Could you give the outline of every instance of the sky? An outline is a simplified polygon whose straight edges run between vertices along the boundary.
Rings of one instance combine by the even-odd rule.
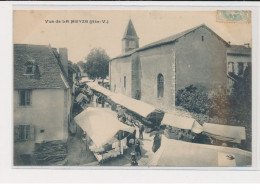
[[[65,47],[68,48],[68,56],[71,61],[75,63],[79,61],[85,61],[86,57],[92,48],[103,48],[111,58],[121,54],[121,40],[130,18],[133,23],[139,39],[139,45],[140,47],[153,42],[199,25],[205,24],[221,37],[232,44],[238,44],[242,45],[246,43],[252,44],[252,32],[251,23],[237,23],[217,22],[216,11],[170,11],[166,10],[162,11],[144,10],[137,11],[115,10],[25,10],[14,10],[13,17],[14,21],[13,32],[13,42],[16,44],[25,44],[50,45],[57,48]],[[71,20],[78,20],[78,23],[71,23]],[[90,21],[96,21],[95,23]]]

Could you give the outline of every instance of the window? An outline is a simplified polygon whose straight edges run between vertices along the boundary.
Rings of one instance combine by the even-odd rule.
[[[20,126],[16,126],[14,132],[15,132],[14,139],[15,137],[15,141],[21,141],[34,140],[34,127],[29,125],[18,125]]]
[[[21,90],[20,92],[19,90],[20,102],[20,106],[26,106],[31,105],[31,91],[29,90]]]
[[[201,40],[204,41],[204,36],[201,36]]]
[[[238,65],[238,75],[243,75],[244,67],[244,66],[243,62],[239,62]]]
[[[230,72],[234,73],[234,62],[228,62],[228,72]]]
[[[164,94],[164,78],[162,74],[159,74],[157,78],[157,96],[158,98],[162,98]]]
[[[114,84],[114,92],[116,92],[116,84]]]
[[[31,66],[27,66],[26,69],[26,74],[33,74],[33,66],[29,65]]]
[[[124,76],[124,87],[126,90],[126,76]]]
[[[34,63],[32,61],[28,61],[28,63],[27,61],[25,65],[26,67],[25,74],[28,75],[33,75],[34,74],[33,69]]]
[[[129,41],[129,48],[136,48],[135,45],[136,47],[135,42],[135,41]]]

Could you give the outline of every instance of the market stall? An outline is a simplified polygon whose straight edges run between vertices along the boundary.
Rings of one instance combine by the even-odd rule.
[[[224,125],[208,123],[204,123],[203,126],[203,132],[208,136],[213,139],[214,142],[212,143],[220,145],[223,143],[232,144],[234,143],[237,144],[241,144],[241,142],[246,140],[246,136],[245,127],[233,126],[228,125]]]
[[[153,156],[152,160],[150,161],[149,166],[155,166],[190,167],[226,167],[247,166],[251,166],[252,162],[252,153],[247,151],[242,150],[237,148],[225,147],[210,145],[192,143],[171,139],[167,139],[164,135],[161,138],[161,146]]]
[[[181,117],[174,114],[166,113],[165,114],[161,123],[161,125],[163,125],[167,126],[165,133],[169,139],[170,138],[182,140],[192,141],[192,138],[194,138],[194,135],[191,134],[195,133],[193,134],[198,134],[202,132],[203,128],[202,127],[195,119],[186,117]]]
[[[117,104],[118,104],[124,107],[134,113],[146,119],[156,125],[158,125],[161,121],[164,114],[165,113],[160,110],[156,109],[153,105],[148,104],[142,101],[134,99],[124,95],[120,94],[116,94],[114,93],[113,95],[109,96],[110,99]]]
[[[88,144],[91,150],[94,154],[99,162],[102,162],[110,158],[115,157],[122,154],[127,147],[126,136],[134,132],[134,128],[126,125],[118,121],[116,117],[116,113],[106,108],[88,108],[82,112],[77,116],[74,119],[77,124],[86,134],[92,141]]]

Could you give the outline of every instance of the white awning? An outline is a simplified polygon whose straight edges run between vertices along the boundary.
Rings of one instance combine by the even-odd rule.
[[[77,96],[76,101],[77,102],[81,102],[84,97],[87,101],[88,99],[89,98],[85,95],[81,93]]]
[[[121,105],[126,108],[140,115],[145,118],[151,113],[156,111],[156,108],[153,106],[142,101],[134,99],[124,95],[120,94],[116,94],[114,93],[111,97],[110,95],[110,99],[114,102]]]
[[[126,131],[132,133],[135,129],[126,125],[122,123],[117,120],[116,113],[106,108],[88,108],[82,112],[74,118],[75,122],[83,129],[92,140],[97,147],[103,146],[105,144],[114,137],[114,136],[119,130]]]
[[[239,143],[241,143],[241,140],[245,140],[246,138],[246,136],[245,127],[233,126],[216,124],[208,123],[204,123],[203,126],[203,130],[205,133],[205,134],[213,137],[220,140],[232,142]]]
[[[114,94],[114,93],[107,89],[99,85],[98,83],[94,82],[90,82],[86,84],[92,89],[105,95],[105,96],[109,96],[108,97]]]
[[[153,156],[152,160],[150,161],[149,166],[159,166],[190,167],[217,167],[222,166],[220,167],[249,166],[252,164],[252,154],[253,153],[236,148],[218,146],[202,144],[193,143],[177,140],[172,139],[168,139],[164,136],[162,136],[161,146]]]
[[[195,119],[186,117],[181,117],[174,114],[166,113],[165,112],[163,119],[161,123],[161,125],[167,125],[178,128],[188,130],[194,131],[192,132],[196,133],[201,133],[203,129],[202,127]]]

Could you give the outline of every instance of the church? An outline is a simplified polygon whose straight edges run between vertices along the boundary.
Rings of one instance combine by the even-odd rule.
[[[175,106],[175,97],[178,90],[186,87],[192,84],[199,84],[204,86],[209,89],[216,88],[227,84],[227,69],[226,54],[229,44],[207,26],[203,24],[182,32],[168,37],[139,48],[139,38],[134,27],[133,23],[130,19],[122,39],[122,52],[119,56],[115,57],[110,60],[109,69],[110,85],[111,91],[124,94],[128,96],[145,102],[151,104],[160,109],[165,111],[174,110]]]

